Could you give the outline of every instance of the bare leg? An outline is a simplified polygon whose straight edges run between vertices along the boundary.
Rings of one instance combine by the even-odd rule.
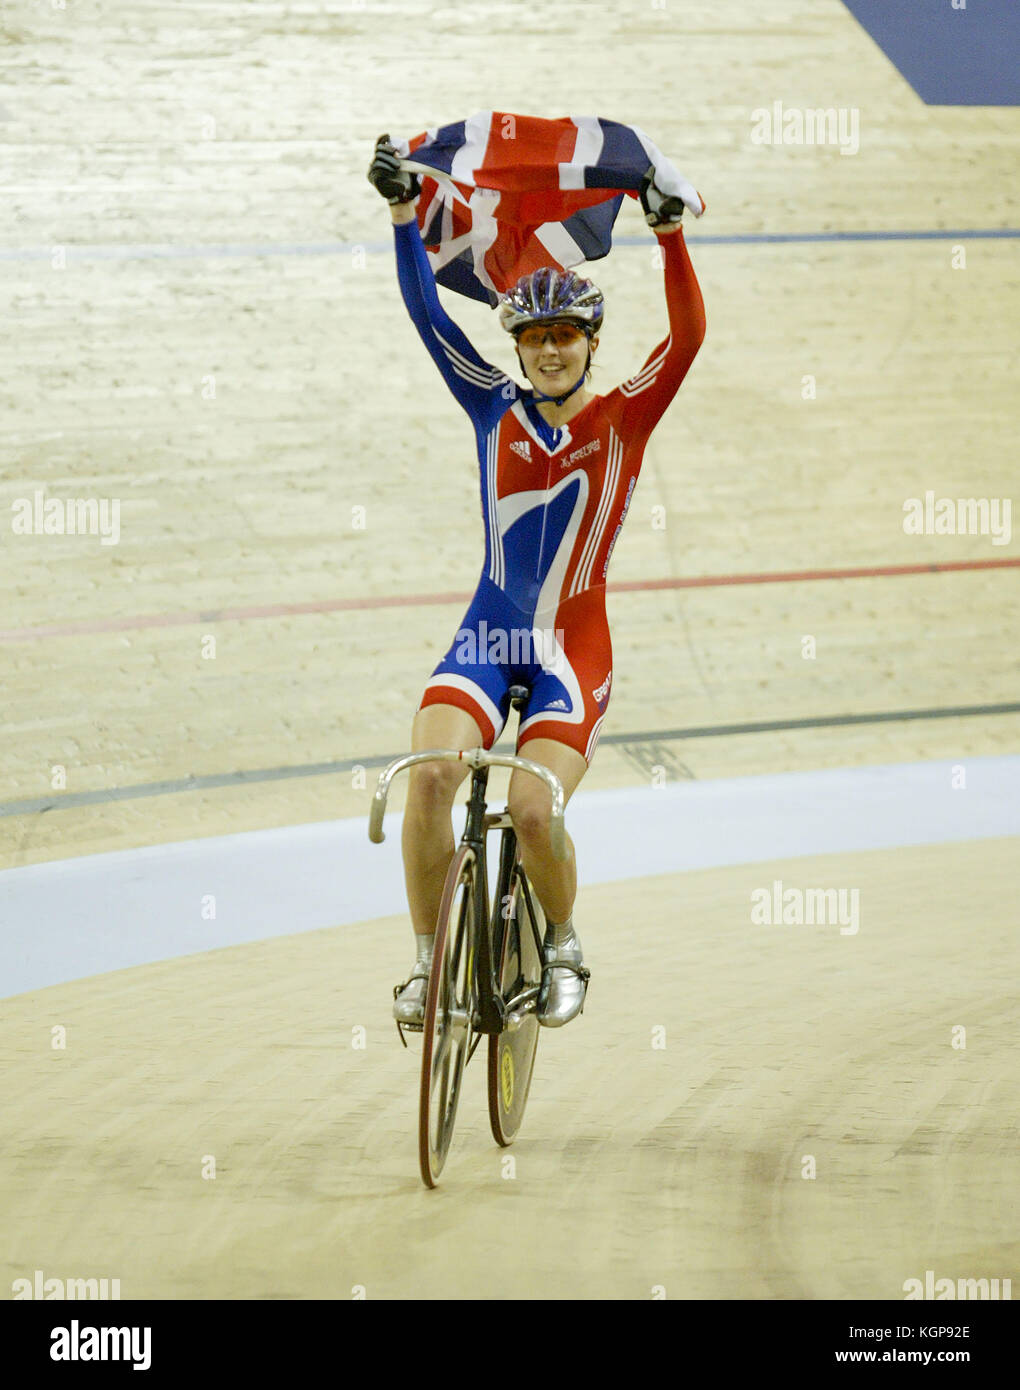
[[[561,862],[553,857],[550,840],[551,796],[547,788],[532,775],[516,770],[511,778],[509,805],[520,845],[524,866],[548,920],[557,923],[564,923],[571,915],[577,888],[576,864],[572,840],[567,836],[567,859]],[[552,740],[535,738],[522,747],[520,755],[547,767],[559,777],[564,789],[565,800],[569,800],[587,769],[584,758],[574,750]]]
[[[455,849],[452,809],[457,790],[470,770],[464,763],[436,762],[411,767],[402,831],[402,846],[407,894],[415,934],[428,935],[434,932],[447,871]],[[432,748],[466,749],[482,746],[483,737],[475,720],[458,706],[430,705],[416,713],[412,733],[412,751],[417,752]]]

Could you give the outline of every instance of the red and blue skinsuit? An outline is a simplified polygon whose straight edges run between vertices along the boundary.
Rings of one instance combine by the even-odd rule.
[[[449,704],[472,714],[489,749],[498,737],[509,713],[509,685],[530,686],[530,698],[521,718],[519,745],[539,736],[569,745],[591,761],[610,695],[613,659],[605,607],[605,585],[610,556],[630,504],[648,437],[678,390],[703,340],[705,327],[703,300],[681,231],[661,238],[670,332],[637,374],[605,396],[597,396],[565,425],[553,428],[542,419],[530,390],[524,390],[480,357],[442,308],[416,221],[395,226],[398,281],[409,313],[451,391],[470,416],[476,433],[486,540],[485,559],[479,585],[453,643],[427,683],[421,705]]]

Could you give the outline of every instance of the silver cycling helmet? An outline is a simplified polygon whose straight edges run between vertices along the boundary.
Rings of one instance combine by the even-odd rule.
[[[600,331],[604,315],[604,299],[601,291],[590,281],[568,270],[543,267],[519,279],[499,303],[499,322],[507,332],[514,334],[530,324],[565,320],[577,322],[591,338]]]

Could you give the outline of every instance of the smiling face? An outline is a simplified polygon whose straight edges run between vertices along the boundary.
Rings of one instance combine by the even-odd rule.
[[[559,396],[575,385],[584,373],[588,357],[589,341],[583,329],[573,322],[554,322],[530,325],[519,332],[516,337],[517,347],[523,368],[529,380],[541,393],[551,396]],[[590,340],[590,348],[593,355],[599,341],[596,337]]]

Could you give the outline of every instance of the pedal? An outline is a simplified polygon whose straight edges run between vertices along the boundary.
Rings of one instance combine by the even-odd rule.
[[[414,1023],[395,1021],[402,1044],[406,1049],[408,1045],[403,1035],[403,1029],[413,1033],[423,1033],[424,1029],[423,1025]]]
[[[504,1025],[504,1032],[517,1032],[529,1016],[534,1015],[537,1006],[538,988],[532,988],[508,1002]]]

